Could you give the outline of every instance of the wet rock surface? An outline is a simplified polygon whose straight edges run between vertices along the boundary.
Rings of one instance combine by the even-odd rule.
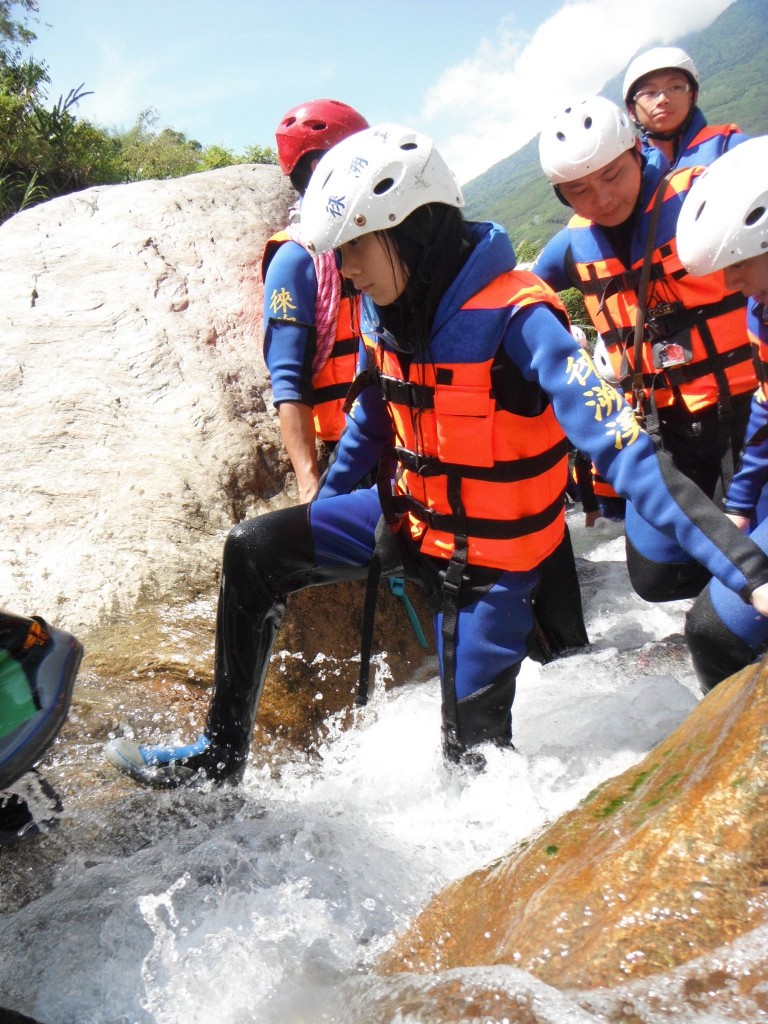
[[[590,989],[670,971],[768,924],[768,666],[746,668],[707,696],[674,733],[632,769],[602,785],[576,808],[509,855],[444,890],[430,904],[382,962],[382,971],[434,972],[479,965],[504,964],[519,967],[559,989]],[[718,982],[715,972],[689,981],[693,994],[703,985],[727,990],[731,982],[726,971]],[[764,976],[740,982],[760,991]]]

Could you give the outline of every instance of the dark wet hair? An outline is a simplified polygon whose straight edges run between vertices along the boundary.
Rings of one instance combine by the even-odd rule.
[[[324,155],[325,150],[315,150],[306,153],[301,157],[294,167],[289,176],[292,186],[302,197],[305,193],[312,175],[312,162],[318,160]]]
[[[407,272],[408,280],[402,295],[393,303],[380,309],[382,324],[395,338],[399,348],[407,352],[423,351],[427,347],[435,314],[440,301],[464,263],[470,250],[464,218],[459,208],[442,203],[430,203],[417,208],[400,225],[381,232],[394,258],[398,259]]]

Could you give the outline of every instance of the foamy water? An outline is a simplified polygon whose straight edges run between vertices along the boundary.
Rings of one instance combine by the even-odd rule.
[[[444,771],[439,750],[439,685],[436,678],[385,692],[386,660],[379,660],[373,697],[350,729],[331,719],[317,755],[275,755],[271,761],[250,767],[240,791],[160,793],[135,789],[126,805],[104,813],[103,826],[115,836],[107,856],[66,856],[50,892],[1,919],[0,1004],[18,1008],[49,1024],[222,1024],[316,1022],[431,1021],[429,1014],[379,1017],[374,1008],[399,981],[375,977],[369,968],[432,895],[448,883],[493,859],[573,806],[599,782],[628,768],[678,725],[698,702],[697,688],[678,641],[658,642],[682,631],[685,604],[650,607],[629,591],[620,539],[573,528],[576,549],[590,558],[584,569],[585,608],[593,650],[543,667],[524,663],[514,710],[515,752],[489,749],[487,772],[476,777]],[[540,1021],[567,1024],[608,1019],[512,968],[459,972],[466,987],[482,979],[529,998]],[[704,1024],[719,1019],[681,1007],[676,1020]],[[136,852],[129,838],[133,827],[150,836]],[[643,1019],[653,1023],[670,1018],[649,1009]],[[85,832],[100,825],[86,818],[73,824]],[[647,987],[636,990],[637,1007],[646,999]],[[410,979],[426,991],[432,980]]]

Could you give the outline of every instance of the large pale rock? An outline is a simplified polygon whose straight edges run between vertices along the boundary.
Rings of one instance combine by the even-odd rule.
[[[295,500],[295,482],[281,440],[261,345],[263,296],[259,265],[265,240],[283,223],[295,195],[276,167],[246,165],[170,180],[91,189],[35,207],[0,226],[0,477],[3,483],[0,499],[0,606],[45,618],[76,633],[86,646],[85,668],[121,681],[126,701],[138,710],[150,679],[161,688],[166,707],[172,683],[190,682],[195,707],[200,687],[212,683],[215,605],[223,539],[234,522]],[[308,726],[350,702],[356,677],[364,587],[361,582],[316,590],[293,597],[271,674],[259,722],[269,731],[303,737]],[[401,606],[383,589],[374,649],[385,649],[398,679],[408,678],[424,658]],[[141,728],[136,709],[125,716]]]
[[[194,592],[217,574],[223,534],[243,514],[265,508],[282,490],[286,470],[261,351],[261,288],[259,262],[265,239],[282,224],[294,194],[276,167],[244,165],[172,180],[95,188],[37,206],[0,226],[0,432],[1,494],[0,589],[3,605],[22,612],[39,613],[79,633],[132,608],[143,593],[161,601],[164,595]]]
[[[558,989],[589,989],[615,986],[650,975],[662,974],[768,924],[768,666],[749,667],[715,689],[668,739],[636,766],[598,788],[579,807],[499,861],[446,888],[428,906],[379,966],[383,972],[442,972],[461,967],[506,964],[520,968]],[[749,979],[749,986],[765,989],[765,962]],[[714,987],[729,989],[726,977]]]

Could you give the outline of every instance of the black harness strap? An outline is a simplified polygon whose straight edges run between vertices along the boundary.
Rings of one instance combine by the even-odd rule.
[[[647,310],[647,293],[653,267],[653,254],[658,224],[660,217],[667,185],[674,171],[670,170],[658,186],[650,217],[646,242],[637,290],[638,303],[634,333],[633,352],[633,392],[635,399],[635,413],[640,423],[644,425],[648,433],[655,439],[660,438],[660,427],[652,389],[651,393],[651,414],[646,418],[646,402],[642,356],[644,342]]]
[[[430,528],[465,538],[469,535],[492,540],[516,539],[531,533],[535,533],[554,522],[563,509],[563,499],[561,494],[541,511],[513,520],[502,520],[473,517],[467,517],[462,508],[459,513],[439,513],[426,507],[409,495],[390,496],[390,506],[398,513],[408,512]],[[449,498],[452,490],[460,486],[460,476],[451,474],[448,478]]]
[[[514,460],[497,462],[491,467],[481,467],[463,464],[444,462],[435,457],[422,455],[400,447],[395,447],[393,451],[396,459],[404,468],[423,477],[453,474],[466,479],[483,480],[506,483],[524,480],[538,475],[554,467],[559,461],[567,456],[570,449],[569,442],[564,438],[547,450],[537,455]]]
[[[368,696],[372,642],[379,583],[381,575],[381,562],[378,554],[374,554],[369,567],[367,578],[361,632],[360,665],[358,680],[357,693],[354,702],[355,706],[363,706],[367,704]]]
[[[454,551],[448,563],[442,584],[443,604],[442,636],[443,646],[443,669],[441,677],[443,730],[448,741],[459,747],[461,743],[458,732],[457,702],[455,685],[456,671],[456,633],[463,575],[467,564],[468,544],[466,529],[454,534]],[[451,475],[448,482],[448,498],[457,521],[465,518],[461,495],[461,479]]]

